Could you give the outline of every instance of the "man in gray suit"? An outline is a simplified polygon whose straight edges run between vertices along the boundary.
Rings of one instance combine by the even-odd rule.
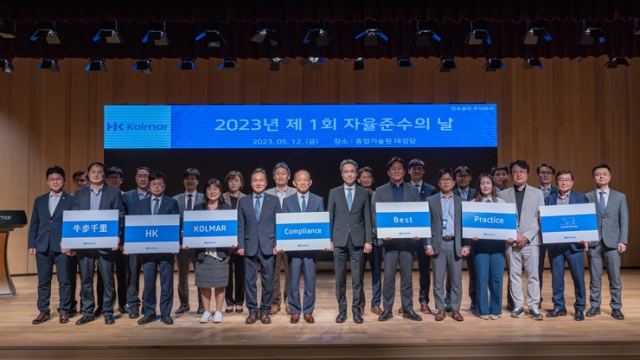
[[[539,263],[539,207],[544,205],[544,199],[542,191],[528,185],[529,165],[523,160],[517,160],[510,163],[509,167],[513,182],[513,186],[500,192],[499,197],[509,203],[515,203],[517,208],[517,241],[507,244],[507,256],[509,263],[511,286],[511,291],[515,304],[515,309],[511,312],[511,317],[521,317],[524,313],[524,304],[522,286],[522,267],[524,263],[527,288],[527,302],[532,319],[540,321],[544,319],[538,310],[540,298],[540,291],[538,267]]]
[[[593,168],[592,173],[597,189],[587,194],[588,202],[595,203],[600,241],[591,243],[588,254],[590,277],[590,301],[591,307],[585,316],[594,317],[600,314],[603,260],[607,270],[611,298],[610,305],[612,309],[611,316],[618,320],[623,320],[624,316],[621,310],[621,293],[622,289],[620,271],[621,262],[620,255],[626,251],[628,239],[629,216],[626,198],[625,194],[608,188],[611,180],[611,168],[605,164],[599,164]]]
[[[336,295],[339,307],[339,313],[335,320],[338,324],[345,322],[347,317],[346,278],[346,262],[351,261],[352,292],[353,296],[352,311],[355,323],[364,323],[360,309],[360,299],[363,280],[363,270],[364,254],[370,253],[372,249],[372,229],[370,197],[368,191],[361,187],[356,185],[357,171],[357,164],[354,160],[346,159],[341,162],[340,169],[344,184],[330,190],[327,210],[330,214],[331,244],[334,257],[334,268],[336,279]]]
[[[289,294],[288,299],[288,306],[291,312],[290,323],[299,323],[301,311],[303,313],[305,322],[311,324],[315,322],[313,315],[316,297],[316,260],[318,253],[317,249],[310,251],[292,251],[288,253],[289,271],[290,278],[288,282],[290,283],[288,290]],[[308,191],[312,183],[308,170],[298,170],[294,175],[294,185],[297,189],[296,195],[284,198],[282,212],[285,213],[314,212],[324,212],[324,205],[323,198]],[[304,274],[304,296],[301,307],[300,294],[300,283],[301,273]]]
[[[434,320],[439,321],[445,320],[446,315],[445,288],[444,290],[445,275],[451,282],[451,296],[452,318],[457,321],[463,321],[464,319],[460,312],[462,297],[462,258],[469,254],[470,246],[467,239],[462,239],[462,199],[458,196],[453,194],[454,181],[454,171],[450,168],[443,168],[437,174],[439,192],[427,198],[430,213],[432,237],[425,240],[425,253],[432,257],[434,277],[434,294],[437,312]]]
[[[420,237],[408,238],[397,238],[385,237],[383,241],[385,250],[384,261],[386,268],[384,273],[383,294],[383,304],[384,310],[377,320],[386,321],[393,317],[393,307],[395,295],[396,271],[398,264],[400,268],[401,287],[402,317],[415,321],[422,321],[422,318],[413,311],[413,299],[412,276],[413,253],[415,248],[414,241],[420,241]],[[373,232],[377,238],[376,204],[386,202],[420,202],[420,196],[417,188],[404,181],[406,169],[404,160],[398,157],[393,157],[387,164],[387,173],[391,181],[377,188],[373,197]]]
[[[276,213],[281,212],[281,207],[277,197],[265,193],[267,183],[266,172],[263,168],[256,168],[251,175],[251,185],[253,193],[238,200],[238,241],[237,254],[245,257],[245,275],[246,299],[249,315],[246,319],[245,324],[252,324],[256,322],[259,314],[261,323],[266,324],[271,324],[269,313],[273,295],[273,279],[275,266],[276,244]],[[258,308],[257,289],[258,264],[261,268],[261,274],[262,296],[260,306]]]
[[[291,310],[288,304],[289,274],[289,270],[287,254],[283,252],[279,252],[276,256],[275,262],[274,285],[274,294],[270,310],[268,315],[276,315],[280,310],[281,304],[283,297],[287,315],[291,315]],[[278,162],[273,169],[273,176],[276,186],[265,191],[269,195],[278,196],[281,208],[283,205],[283,200],[287,197],[296,194],[296,189],[288,187],[288,182],[290,179],[290,169],[285,162]],[[285,286],[281,292],[280,279],[280,274],[284,269]]]

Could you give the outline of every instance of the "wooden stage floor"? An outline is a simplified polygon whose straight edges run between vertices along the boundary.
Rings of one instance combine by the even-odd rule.
[[[193,306],[197,304],[195,290],[191,292],[192,313],[174,317],[175,324],[169,327],[159,321],[143,326],[125,316],[117,319],[115,325],[105,326],[102,318],[83,326],[74,325],[77,316],[68,324],[59,324],[56,319],[40,325],[32,325],[31,321],[38,314],[36,306],[36,276],[14,277],[18,293],[15,297],[0,298],[0,358],[81,358],[85,359],[118,358],[172,359],[177,358],[249,358],[258,359],[275,358],[338,359],[421,358],[524,358],[553,357],[565,359],[608,358],[640,358],[640,269],[623,270],[623,311],[626,317],[625,321],[617,321],[610,316],[608,284],[604,276],[602,315],[579,322],[573,321],[573,306],[568,306],[569,316],[536,322],[527,317],[512,319],[505,313],[498,321],[482,320],[463,310],[465,321],[458,323],[449,317],[441,322],[435,322],[433,316],[423,315],[423,322],[413,322],[396,315],[388,322],[378,322],[367,306],[363,325],[354,324],[351,317],[342,325],[334,322],[337,310],[332,272],[323,271],[318,274],[318,293],[314,324],[291,324],[284,310],[272,317],[272,325],[244,325],[246,313],[225,315],[222,324],[201,324]],[[549,271],[545,271],[544,310],[551,307],[551,281]],[[573,287],[567,272],[566,300],[568,305],[573,303]],[[365,273],[366,295],[370,298],[370,272]],[[469,301],[466,290],[462,308],[468,309]],[[414,270],[414,290],[418,283],[418,274]],[[55,309],[57,295],[55,286],[52,304]],[[401,303],[396,290],[396,310]],[[467,273],[463,272],[465,289],[467,285]],[[179,306],[175,292],[174,310]]]

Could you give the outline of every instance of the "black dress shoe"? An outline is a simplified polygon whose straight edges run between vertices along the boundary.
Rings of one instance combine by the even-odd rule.
[[[394,317],[391,311],[383,311],[381,315],[378,317],[378,321],[386,321]]]
[[[344,323],[346,321],[347,317],[346,313],[341,313],[336,317],[335,322],[338,323]]]
[[[414,312],[415,311],[404,311],[402,317],[408,319],[415,321],[422,321],[422,317]]]
[[[579,310],[577,310],[575,311],[574,320],[577,321],[583,321],[585,318],[583,311]]]
[[[164,316],[161,316],[161,322],[167,325],[171,325],[175,323],[174,322],[172,318],[168,315]]]
[[[152,315],[146,315],[138,321],[139,326],[140,325],[143,325],[156,321],[156,315],[154,314]]]
[[[353,311],[353,319],[356,324],[360,324],[364,322],[364,321],[361,314],[360,313],[359,309],[358,311]]]
[[[134,306],[129,308],[129,318],[134,319],[139,317],[140,315],[140,307],[138,306]]]
[[[73,308],[68,312],[68,316],[71,317],[73,317],[78,314],[77,308],[75,307]]]
[[[204,308],[202,304],[201,303],[198,307],[197,312],[197,314],[201,314],[200,315],[204,314]]]
[[[95,320],[95,317],[94,317],[83,315],[80,319],[76,321],[76,325],[83,325],[87,323],[91,322]]]
[[[105,323],[106,325],[110,325],[115,324],[115,320],[113,315],[105,315],[104,317]]]
[[[552,311],[547,313],[545,317],[552,318],[563,316],[567,316],[567,312],[566,309],[555,309]]]
[[[94,313],[94,317],[98,317],[102,316],[103,312],[103,309],[100,307],[96,309]]]
[[[180,306],[175,312],[176,315],[182,314],[188,312],[190,309],[189,305],[180,305]]]
[[[619,320],[624,320],[624,316],[620,309],[612,309],[611,315],[614,319]]]
[[[587,317],[595,317],[596,315],[600,315],[601,313],[600,307],[592,307],[587,311],[586,316]]]
[[[123,306],[125,307],[118,307],[118,311],[123,314],[129,314],[130,312],[130,308],[127,306]]]

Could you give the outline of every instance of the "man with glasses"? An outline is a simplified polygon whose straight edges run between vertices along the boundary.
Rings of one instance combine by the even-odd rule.
[[[540,184],[538,188],[542,191],[545,199],[550,196],[558,193],[558,188],[552,186],[552,180],[556,172],[554,167],[548,163],[542,163],[536,169],[538,177],[539,183]],[[545,266],[545,259],[547,252],[547,247],[544,243],[544,238],[539,248],[540,249],[539,262],[540,293],[542,294],[543,280],[543,274]],[[553,264],[549,255],[549,265],[552,272],[553,272]],[[543,301],[542,295],[539,302],[539,309]]]
[[[475,189],[471,188],[470,185],[472,178],[471,170],[466,166],[463,165],[458,167],[454,170],[455,179],[457,187],[453,192],[456,195],[460,196],[463,201],[467,201],[475,196]],[[476,282],[473,248],[470,248],[470,253],[466,258],[469,280],[468,292],[470,299],[470,310],[475,312]],[[447,304],[450,304],[450,283],[447,279]]]

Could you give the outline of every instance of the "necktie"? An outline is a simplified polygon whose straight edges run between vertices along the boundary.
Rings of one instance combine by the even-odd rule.
[[[414,184],[414,186],[419,188],[421,186],[418,184]]]
[[[159,198],[155,198],[154,200],[155,202],[153,210],[153,215],[157,215],[159,210],[160,199]]]
[[[601,213],[603,213],[605,212],[606,204],[604,196],[605,192],[604,191],[600,191],[599,204]]]
[[[192,198],[193,195],[192,194],[188,194],[187,209],[187,210],[191,210],[193,209]]]
[[[301,197],[302,200],[302,204],[301,209],[302,207],[302,212],[306,212],[307,206],[306,199],[305,201],[305,197],[303,194]]]
[[[261,208],[260,204],[260,200],[262,196],[260,195],[258,196],[256,196],[256,200],[254,208],[255,214],[258,221],[260,218],[260,212]]]
[[[352,188],[347,188],[348,192],[347,199],[348,207],[349,211],[351,211],[353,199],[352,198]]]

